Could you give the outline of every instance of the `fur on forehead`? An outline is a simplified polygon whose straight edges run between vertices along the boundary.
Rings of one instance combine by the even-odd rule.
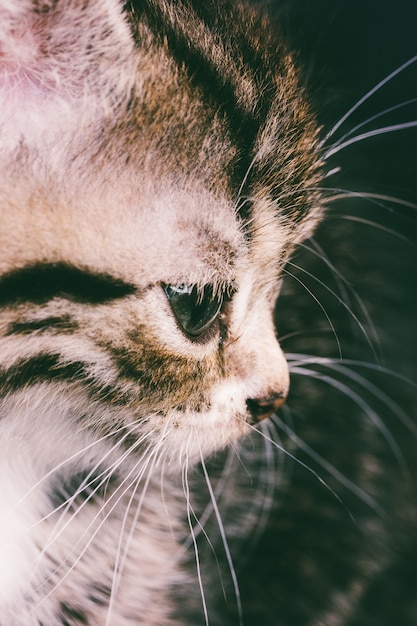
[[[220,195],[215,195],[203,186],[175,183],[161,179],[158,184],[148,181],[143,184],[137,183],[128,187],[122,182],[112,181],[111,190],[105,186],[98,192],[98,180],[81,182],[75,192],[68,189],[55,195],[41,190],[17,201],[11,209],[2,212],[2,229],[0,241],[4,243],[3,251],[7,251],[4,270],[9,269],[7,265],[20,266],[39,261],[57,262],[63,261],[118,276],[141,287],[160,282],[172,284],[184,283],[202,285],[209,283],[222,287],[232,284],[246,264],[247,244],[232,201]],[[19,212],[20,230],[15,232],[15,211]],[[0,249],[0,267],[3,267],[2,254]]]
[[[146,235],[142,240],[146,246],[147,274],[154,268],[157,272],[152,281],[161,280],[168,283],[184,283],[202,285],[209,283],[223,287],[234,282],[236,275],[246,263],[247,249],[241,223],[238,219],[234,206],[228,199],[214,194],[203,187],[182,187],[177,184],[166,183],[161,190],[150,189],[148,200],[145,199],[145,210],[138,209],[138,220]]]

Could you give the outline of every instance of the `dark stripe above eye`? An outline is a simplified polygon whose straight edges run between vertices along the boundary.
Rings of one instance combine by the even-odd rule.
[[[95,273],[87,269],[77,267],[61,262],[59,263],[38,263],[13,270],[0,277],[0,306],[12,305],[21,302],[30,302],[40,304],[48,301],[56,297],[60,297],[76,302],[92,304],[101,304],[130,295],[136,291],[135,286],[105,273]]]

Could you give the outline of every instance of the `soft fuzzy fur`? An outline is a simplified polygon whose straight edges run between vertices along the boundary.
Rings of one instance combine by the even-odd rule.
[[[87,3],[70,0],[42,3],[26,0],[19,5],[1,3],[1,256],[1,470],[3,483],[0,624],[27,626],[41,624],[172,624],[171,590],[182,579],[179,523],[186,509],[184,493],[177,494],[182,475],[196,460],[231,443],[248,430],[248,398],[271,403],[288,391],[288,369],[276,338],[272,315],[283,265],[295,243],[309,234],[319,218],[317,132],[289,54],[269,37],[267,25],[256,14],[238,5],[195,7],[187,3],[152,2],[123,9],[115,0]],[[226,301],[207,335],[192,342],[178,326],[162,286],[185,284],[204,289],[207,284]],[[199,75],[195,62],[199,60],[208,76]]]
[[[282,541],[278,589],[285,600],[292,566],[299,577],[281,624],[348,624],[348,616],[390,559],[389,530],[377,492],[378,477],[383,468],[373,421],[356,412],[348,423],[335,412],[322,412],[324,426],[303,435],[319,451],[331,417],[343,441],[354,429],[362,454],[339,456],[342,469],[337,471],[337,447],[329,452],[316,474],[307,458],[294,472],[294,487],[287,492],[288,475],[274,470],[272,446],[285,447],[289,459],[306,451],[285,420],[279,437],[271,425],[262,425],[268,466],[259,473],[258,413],[272,413],[289,391],[288,365],[277,339],[276,321],[289,337],[312,327],[313,314],[301,302],[297,315],[284,312],[293,295],[286,287],[277,309],[275,305],[285,272],[298,274],[297,262],[284,268],[295,247],[312,234],[323,216],[324,156],[333,154],[320,139],[319,129],[294,59],[261,10],[233,1],[113,0],[0,0],[0,476],[0,626],[134,626],[240,622],[238,599],[229,613],[216,615],[217,566],[203,539],[218,525],[234,590],[239,595],[228,546],[255,531],[271,501],[271,483],[279,476],[288,511],[297,507],[308,522],[298,532],[300,551],[290,552],[296,542],[287,539],[285,514],[271,528]],[[361,546],[325,598],[328,604],[296,623],[290,615],[298,594],[326,578],[326,566],[309,557],[309,545],[316,543],[313,509],[323,530],[333,517],[346,526],[346,548]],[[187,335],[168,288],[199,293],[194,308],[206,312],[208,292],[222,304],[204,332]],[[312,375],[290,405],[297,411],[297,402],[325,407],[327,400],[311,387]],[[292,371],[303,375],[310,366],[304,343],[289,358]],[[205,459],[229,446],[224,469],[208,477]],[[348,522],[351,494],[360,502],[360,542]],[[194,468],[199,461],[207,494],[204,498]],[[333,325],[323,298],[318,306],[322,318]],[[315,361],[317,377],[326,380],[325,362]],[[351,399],[362,380],[351,376]],[[321,537],[323,555],[332,552],[331,543]],[[253,503],[247,483],[259,483]],[[312,292],[307,273],[296,278]],[[230,467],[237,461],[244,468],[233,477]],[[245,446],[233,457],[236,445],[246,435]],[[329,474],[324,487],[319,475],[324,468]],[[364,399],[356,404],[371,418]],[[335,299],[339,308],[349,308],[343,298]],[[340,484],[348,491],[338,502]],[[345,549],[336,551],[345,566]],[[332,502],[322,505],[323,490]],[[222,518],[230,540],[226,544]],[[311,506],[317,490],[317,509]]]

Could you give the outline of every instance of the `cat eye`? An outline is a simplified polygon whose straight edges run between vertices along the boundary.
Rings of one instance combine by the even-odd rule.
[[[185,334],[195,340],[202,336],[214,323],[222,307],[225,295],[221,292],[214,292],[212,285],[206,285],[202,290],[194,286],[183,284],[177,285],[162,285],[178,324]]]

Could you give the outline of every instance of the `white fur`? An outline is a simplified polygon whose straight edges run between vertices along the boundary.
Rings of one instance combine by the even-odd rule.
[[[67,263],[131,283],[137,290],[128,297],[94,306],[59,296],[45,303],[19,302],[2,308],[0,320],[0,364],[2,373],[41,353],[58,355],[61,366],[81,362],[91,382],[31,380],[19,390],[7,389],[0,402],[0,623],[4,626],[58,626],[61,602],[80,603],[90,626],[170,626],[171,591],[186,579],[181,567],[181,520],[187,514],[187,487],[181,488],[182,473],[202,457],[231,444],[249,430],[246,401],[288,391],[288,369],[276,337],[272,317],[284,255],[294,241],[309,232],[319,213],[297,230],[291,221],[280,217],[278,202],[264,189],[255,189],[251,238],[247,237],[228,183],[226,166],[237,151],[219,112],[210,113],[162,47],[155,48],[143,27],[144,44],[136,48],[118,2],[114,0],[61,0],[47,12],[37,14],[31,1],[0,1],[0,274],[35,263]],[[191,341],[179,327],[161,284],[212,285],[216,291],[235,293],[221,314],[221,322],[207,341]],[[239,104],[249,112],[258,89],[253,77],[218,39],[196,23],[193,43],[213,60],[235,86]],[[106,480],[114,476],[121,482],[100,499],[81,505],[54,510],[51,500],[54,484],[93,467]],[[29,323],[68,314],[75,326],[69,333],[53,329],[20,335],[9,331],[14,323]],[[153,403],[142,395],[144,384],[141,357],[146,348],[154,350],[156,357]],[[277,149],[278,119],[260,136],[256,157],[259,163]],[[188,138],[179,146],[169,133],[176,124],[197,143],[195,162],[190,163]],[[109,608],[90,599],[93,583],[114,589]],[[124,395],[124,403],[95,394],[93,380]],[[163,390],[164,369],[171,361],[179,367],[171,373],[174,389]],[[133,373],[120,375],[117,354],[126,351]],[[136,442],[127,449],[115,436],[120,433]],[[127,109],[130,98],[142,103],[132,115]],[[159,107],[168,117],[159,122]]]

